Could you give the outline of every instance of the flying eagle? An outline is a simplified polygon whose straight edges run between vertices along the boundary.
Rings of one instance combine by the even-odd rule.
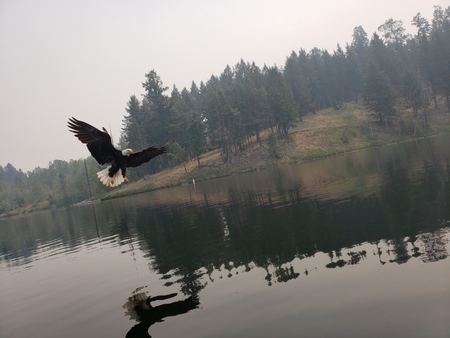
[[[111,138],[104,127],[102,131],[84,122],[71,117],[68,123],[69,131],[73,132],[78,139],[86,145],[92,155],[100,165],[109,164],[106,168],[97,173],[101,182],[107,186],[115,187],[124,182],[128,183],[126,172],[126,167],[136,167],[151,160],[151,159],[168,151],[168,146],[156,147],[152,146],[135,153],[131,149],[119,150],[114,147],[112,143]]]

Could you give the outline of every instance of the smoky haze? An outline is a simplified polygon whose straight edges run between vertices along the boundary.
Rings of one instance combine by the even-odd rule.
[[[47,167],[50,161],[86,158],[90,153],[66,130],[67,119],[72,116],[111,131],[115,142],[119,139],[126,104],[132,94],[141,97],[144,74],[154,69],[165,85],[172,89],[175,84],[179,90],[195,81],[197,85],[222,72],[226,65],[234,66],[240,59],[259,65],[282,65],[292,51],[309,50],[315,47],[331,51],[352,41],[353,27],[362,26],[369,37],[388,19],[402,20],[407,31],[413,34],[417,30],[409,23],[418,12],[431,21],[434,5],[448,6],[447,1],[385,1],[330,0],[302,1],[229,1],[225,2],[195,1],[86,1],[63,2],[54,0],[42,1],[24,1],[2,0],[0,4],[0,141],[0,165],[12,164],[18,169],[29,171],[37,167]]]

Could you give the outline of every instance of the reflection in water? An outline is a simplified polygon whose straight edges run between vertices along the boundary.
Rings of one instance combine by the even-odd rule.
[[[446,238],[448,224],[441,221],[449,219],[447,206],[450,200],[449,185],[450,171],[446,163],[433,151],[428,159],[419,158],[414,161],[412,153],[406,152],[405,156],[393,156],[380,163],[378,158],[376,167],[378,186],[360,193],[320,195],[320,198],[306,191],[301,181],[288,181],[278,170],[270,181],[275,183],[274,187],[243,190],[237,184],[228,187],[228,195],[223,203],[207,202],[215,196],[204,194],[205,204],[180,204],[168,210],[163,206],[154,206],[151,216],[141,208],[136,214],[136,223],[145,248],[152,256],[152,269],[167,276],[167,285],[177,281],[186,295],[198,292],[207,284],[201,282],[203,275],[207,273],[212,283],[212,272],[226,271],[225,276],[229,278],[242,266],[244,273],[259,267],[266,271],[265,279],[270,286],[274,281],[283,283],[298,278],[300,273],[295,271],[291,263],[295,259],[311,257],[320,252],[329,253],[331,260],[325,267],[333,268],[359,264],[367,259],[366,249],[358,251],[347,249],[363,243],[372,243],[381,265],[388,263],[405,264],[412,258],[418,258],[424,262],[432,262],[447,257]],[[364,181],[359,173],[358,182]]]
[[[424,254],[421,257],[422,261],[426,263],[431,262],[435,262],[447,258],[448,254],[446,247],[448,243],[448,239],[444,237],[447,233],[442,229],[441,229],[431,233],[420,234],[421,243],[423,247]]]
[[[165,317],[185,313],[199,306],[197,295],[203,292],[202,306],[207,302],[208,287],[221,287],[224,281],[238,282],[237,274],[246,274],[239,282],[248,278],[255,289],[271,287],[268,291],[257,294],[253,300],[262,299],[261,293],[281,292],[277,284],[287,284],[286,289],[337,275],[352,278],[355,265],[377,264],[390,272],[394,266],[419,268],[409,263],[414,262],[427,263],[426,270],[432,272],[434,263],[448,258],[450,190],[450,166],[445,151],[431,151],[426,139],[417,148],[399,151],[387,146],[383,151],[361,152],[298,166],[289,166],[208,182],[197,182],[195,189],[180,187],[125,198],[0,221],[0,264],[7,272],[42,267],[47,260],[80,251],[80,258],[88,251],[111,247],[120,247],[119,253],[137,266],[143,258],[158,286],[170,287],[185,296],[186,300],[151,306],[154,301],[168,301],[174,297],[174,293],[149,298],[142,288],[136,290],[125,305],[129,315],[139,322],[127,334],[131,337],[148,337],[148,327]],[[98,275],[77,274],[76,279],[98,279]],[[306,283],[294,282],[309,277]],[[119,258],[107,255],[106,260]],[[278,302],[276,308],[286,305]]]
[[[136,338],[151,337],[148,332],[150,326],[158,322],[162,322],[165,317],[174,316],[186,313],[198,307],[200,303],[197,295],[193,295],[184,300],[177,301],[156,306],[152,306],[152,302],[165,300],[175,297],[176,293],[151,297],[147,296],[147,293],[141,290],[145,287],[141,287],[136,289],[123,306],[123,308],[127,310],[125,314],[126,315],[130,316],[130,318],[139,322],[139,323],[132,327],[126,335],[129,338]]]
[[[150,269],[161,275],[165,286],[178,284],[183,295],[197,295],[210,282],[214,282],[214,275],[231,278],[239,269],[248,272],[256,268],[264,269],[266,284],[283,283],[298,278],[300,271],[294,271],[293,260],[311,257],[320,251],[331,256],[327,269],[362,263],[366,258],[366,252],[347,249],[363,243],[374,244],[373,251],[382,265],[388,263],[405,264],[413,257],[428,263],[447,258],[448,207],[450,203],[450,170],[448,161],[433,150],[424,153],[407,152],[401,156],[376,157],[376,164],[372,158],[360,160],[366,168],[353,157],[345,161],[345,168],[358,168],[358,172],[340,172],[340,166],[330,171],[340,177],[334,180],[319,173],[302,181],[303,171],[292,178],[281,170],[258,172],[243,178],[233,177],[224,190],[221,181],[210,183],[219,185],[213,189],[197,184],[195,191],[189,191],[189,201],[172,205],[154,202],[152,194],[140,195],[81,208],[63,210],[10,221],[14,226],[0,228],[1,247],[3,254],[0,259],[12,265],[27,263],[38,252],[50,252],[38,243],[52,244],[57,237],[57,243],[66,249],[77,248],[80,238],[91,239],[101,233],[103,238],[111,236],[133,256],[137,246],[150,257]],[[356,176],[355,185],[366,187],[360,190],[344,186]],[[90,208],[94,208],[95,229],[91,227],[93,214]],[[371,174],[365,176],[360,172],[362,168]],[[316,190],[311,189],[311,181],[316,182]],[[201,202],[192,202],[198,194]]]
[[[333,252],[329,253],[329,255],[332,261],[328,264],[326,266],[327,268],[331,268],[342,267],[348,264],[353,265],[358,264],[361,260],[366,258],[366,254],[367,254],[365,250],[363,250],[358,252],[354,252],[352,251],[348,252],[349,260],[347,261],[343,260],[341,254],[335,254],[338,259],[335,263],[333,260]]]

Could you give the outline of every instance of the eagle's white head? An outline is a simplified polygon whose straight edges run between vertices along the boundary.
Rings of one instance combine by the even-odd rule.
[[[133,153],[132,149],[125,149],[122,151],[122,155],[126,156],[130,156],[132,153],[133,155]]]

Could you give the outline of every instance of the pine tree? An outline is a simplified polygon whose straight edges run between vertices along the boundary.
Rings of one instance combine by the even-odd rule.
[[[310,104],[311,100],[311,94],[309,90],[306,85],[306,80],[301,70],[297,54],[294,52],[292,52],[290,57],[286,59],[284,70],[284,76],[287,83],[291,90],[298,107],[298,116],[300,121],[302,121],[302,116],[305,116],[308,112],[308,108]]]
[[[295,125],[294,122],[296,118],[298,109],[291,91],[289,89],[282,74],[276,66],[267,69],[267,90],[268,104],[272,119],[278,130],[279,135],[287,138],[289,129],[290,128]]]
[[[378,115],[379,121],[381,124],[385,119],[386,117],[393,116],[395,112],[394,106],[396,98],[394,89],[387,75],[374,63],[370,62],[368,66],[367,73],[364,80],[363,99],[364,105],[371,111]]]

